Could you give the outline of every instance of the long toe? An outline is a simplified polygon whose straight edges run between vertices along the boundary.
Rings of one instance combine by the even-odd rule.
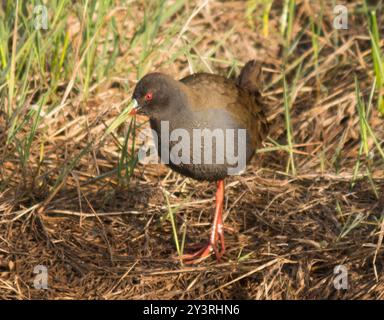
[[[196,264],[201,262],[206,259],[212,254],[213,248],[211,244],[208,244],[199,250],[194,253],[190,254],[186,254],[179,257],[177,258],[180,259],[186,264]]]

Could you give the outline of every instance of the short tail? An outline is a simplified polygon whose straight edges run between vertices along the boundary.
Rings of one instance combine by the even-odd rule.
[[[254,115],[258,120],[255,124],[255,139],[260,147],[262,141],[265,139],[268,134],[269,130],[269,125],[265,115],[266,105],[263,99],[261,94],[262,88],[261,66],[254,60],[249,60],[245,65],[236,81],[237,85],[249,91],[254,97],[256,102],[253,106]]]
[[[262,90],[261,65],[259,64],[254,60],[249,60],[245,65],[236,81],[236,84],[241,87],[246,89],[252,93],[252,94],[259,95],[259,92]]]

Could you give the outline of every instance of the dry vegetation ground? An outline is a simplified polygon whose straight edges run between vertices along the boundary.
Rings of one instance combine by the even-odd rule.
[[[60,73],[57,87],[42,104],[42,109],[48,116],[41,114],[35,133],[32,117],[9,139],[12,120],[2,108],[10,105],[9,82],[0,85],[2,92],[0,121],[0,298],[7,299],[160,299],[380,299],[384,298],[384,251],[381,243],[384,230],[384,168],[380,145],[384,138],[384,126],[377,107],[377,92],[373,96],[372,104],[368,103],[375,77],[368,20],[360,1],[348,4],[349,18],[347,30],[334,30],[333,25],[333,1],[300,1],[296,4],[290,37],[282,36],[280,30],[283,1],[274,1],[269,13],[268,30],[263,29],[260,4],[253,11],[251,1],[192,1],[181,5],[158,25],[151,50],[144,46],[142,23],[146,6],[155,14],[156,10],[146,2],[114,3],[104,16],[114,21],[114,35],[118,35],[117,53],[106,50],[114,59],[106,74],[98,78],[92,72],[89,83],[85,80],[87,55],[83,45],[81,15],[68,13],[66,28],[69,32],[69,50],[62,68],[68,72]],[[106,128],[127,104],[138,77],[149,71],[164,70],[179,79],[193,71],[212,71],[226,75],[238,73],[240,66],[250,58],[263,64],[264,91],[271,127],[270,138],[243,176],[228,178],[226,189],[225,222],[230,228],[226,233],[228,250],[222,262],[217,263],[213,257],[196,266],[183,266],[173,258],[177,254],[169,211],[174,216],[179,242],[186,233],[185,246],[207,240],[214,204],[214,185],[186,179],[159,165],[137,165],[132,176],[124,170],[117,170],[128,123],[102,140]],[[18,111],[19,118],[27,117],[30,107],[50,87],[50,60],[46,58],[40,71],[29,75],[24,108]],[[35,265],[47,265],[49,274],[49,290],[38,290],[33,287]],[[348,269],[349,289],[337,291],[333,285],[335,266],[341,264]],[[101,53],[105,41],[112,43],[101,26],[94,52],[96,66],[109,59]],[[358,95],[365,101],[367,122],[358,114]],[[16,80],[14,105],[18,103],[23,82]],[[376,15],[381,36],[384,28],[380,5]],[[291,147],[287,139],[287,127],[292,126]],[[282,85],[284,63],[287,86]],[[13,31],[9,39],[9,49],[12,53]],[[311,20],[320,31],[316,37]],[[167,0],[165,9],[176,2]],[[289,37],[291,50],[285,51]],[[16,40],[24,41],[20,31]],[[134,38],[138,41],[135,46],[129,41]],[[28,146],[29,156],[22,153]],[[284,90],[288,98],[284,105]]]

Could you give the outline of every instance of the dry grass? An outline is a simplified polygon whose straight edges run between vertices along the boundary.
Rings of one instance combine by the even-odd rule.
[[[363,98],[367,106],[374,80],[368,24],[364,13],[354,14],[362,4],[349,4],[349,29],[336,31],[332,26],[332,1],[323,1],[323,19],[320,27],[318,64],[314,58],[313,35],[308,21],[319,9],[310,1],[298,1],[290,38],[298,41],[288,56],[284,56],[284,39],[279,32],[282,4],[275,0],[269,16],[268,36],[264,37],[258,11],[253,12],[254,30],[245,17],[247,3],[243,1],[210,2],[196,1],[180,8],[170,21],[160,27],[156,43],[167,41],[164,31],[180,24],[170,43],[150,54],[140,68],[136,70],[142,47],[131,48],[122,43],[112,74],[101,81],[92,83],[88,97],[84,98],[80,81],[71,87],[70,81],[63,81],[58,92],[59,107],[55,115],[43,118],[32,141],[30,156],[25,165],[21,164],[16,142],[6,144],[8,127],[5,112],[0,113],[0,299],[48,298],[53,299],[295,299],[384,299],[384,272],[382,240],[384,231],[384,160],[372,136],[362,141],[361,119],[356,108],[355,74]],[[101,140],[106,128],[129,100],[138,74],[153,70],[165,70],[179,79],[192,71],[212,71],[227,75],[234,64],[237,73],[241,64],[254,58],[264,65],[264,97],[269,106],[267,111],[272,127],[269,139],[243,176],[229,178],[226,187],[225,222],[231,228],[226,233],[228,251],[220,264],[212,258],[195,267],[183,266],[175,259],[176,249],[164,193],[168,194],[175,216],[180,240],[186,228],[186,246],[207,239],[214,203],[214,185],[186,179],[159,165],[138,165],[129,180],[110,173],[117,165],[126,127]],[[140,20],[143,16],[141,3],[134,3],[125,11],[123,5],[110,14],[115,16],[118,35],[129,40],[136,32],[137,24],[126,16],[128,11]],[[289,161],[284,115],[282,68],[284,64],[288,87],[290,119],[293,134],[292,153],[297,175],[286,169]],[[384,140],[383,119],[378,115],[376,93],[367,119],[379,144]],[[38,290],[33,287],[35,265],[47,265],[49,273],[49,290]],[[347,266],[349,285],[348,290],[335,290],[333,268],[340,264]],[[17,133],[18,141],[23,141],[29,134],[32,124],[28,123]],[[75,19],[69,26],[76,42],[76,25],[81,29],[81,23]],[[36,87],[27,95],[32,101],[40,88]],[[377,16],[382,35],[384,29],[379,10]],[[361,152],[363,143],[367,144],[368,155]]]

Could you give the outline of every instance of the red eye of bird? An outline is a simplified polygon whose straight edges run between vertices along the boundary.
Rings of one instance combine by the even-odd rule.
[[[152,92],[148,92],[145,96],[145,100],[148,101],[152,100],[153,96]]]

